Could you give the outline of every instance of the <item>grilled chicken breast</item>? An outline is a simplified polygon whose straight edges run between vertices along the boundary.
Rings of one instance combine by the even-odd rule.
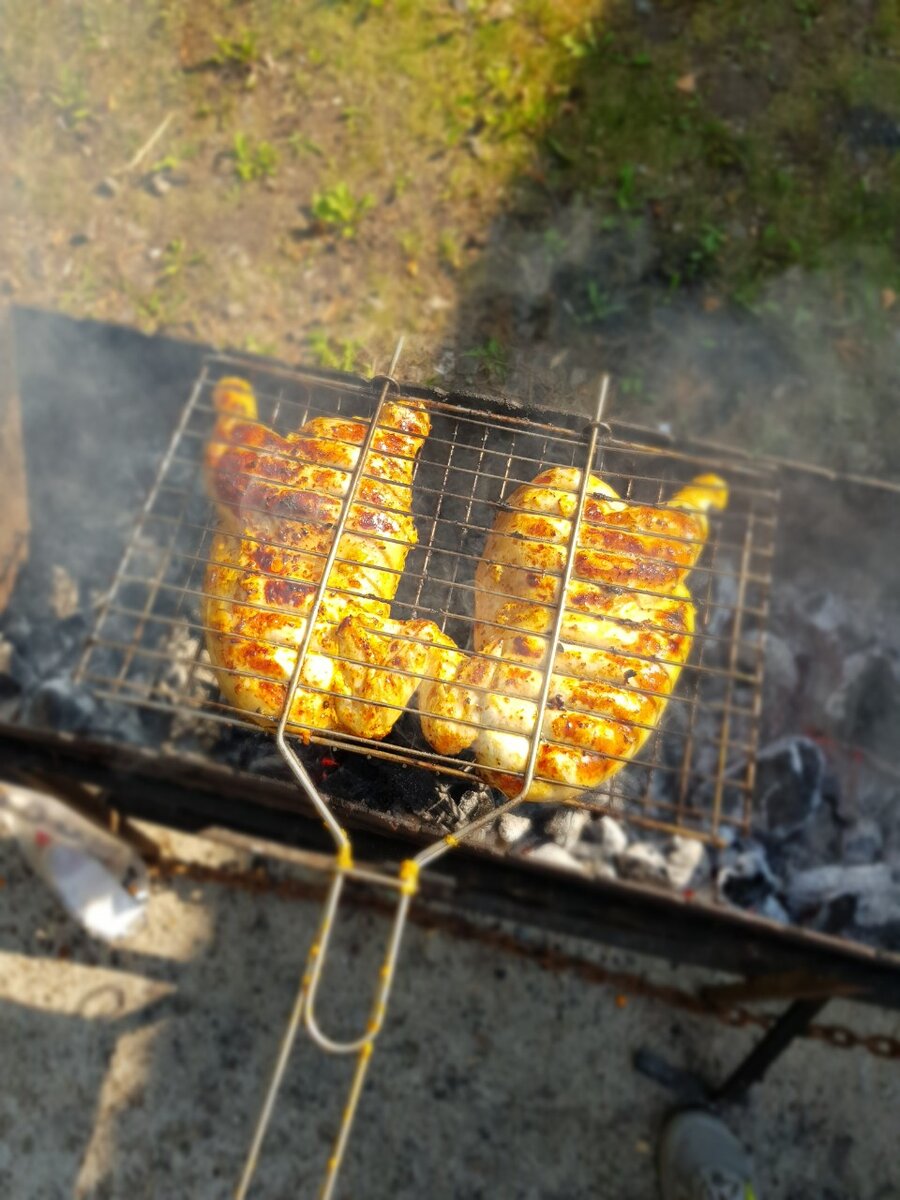
[[[607,483],[592,475],[580,527],[573,573],[565,599],[565,611],[529,800],[575,801],[581,790],[599,786],[633,757],[656,726],[690,650],[696,614],[685,580],[701,553],[708,531],[707,510],[726,506],[727,486],[715,475],[696,478],[665,505],[651,506],[621,499]],[[418,694],[424,735],[439,753],[456,754],[471,747],[486,778],[512,798],[521,789],[536,719],[548,636],[551,632],[582,473],[576,468],[553,468],[513,492],[490,532],[476,574],[474,656],[457,657],[457,671],[451,682],[428,681]]]
[[[206,483],[220,516],[205,575],[207,645],[224,696],[232,704],[262,719],[279,720],[316,591],[368,424],[357,419],[318,417],[308,420],[298,432],[282,436],[257,421],[257,402],[249,384],[239,379],[223,379],[212,395],[218,418],[205,452]],[[429,621],[392,621],[390,609],[409,551],[418,537],[410,513],[413,466],[431,426],[427,412],[413,402],[386,403],[327,583],[289,718],[292,731],[308,735],[311,730],[340,730],[376,740],[387,736],[424,675],[441,671],[440,648],[453,644]]]

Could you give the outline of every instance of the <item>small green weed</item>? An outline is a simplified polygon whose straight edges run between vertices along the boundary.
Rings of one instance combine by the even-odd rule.
[[[476,360],[484,369],[488,375],[501,381],[505,380],[509,371],[509,361],[507,352],[505,348],[496,337],[492,336],[481,346],[472,348],[464,353],[462,357]]]
[[[181,274],[185,268],[200,265],[205,261],[204,256],[198,252],[189,253],[186,239],[178,237],[173,239],[166,245],[162,258],[162,269],[160,275],[161,279],[172,279]]]
[[[288,145],[296,157],[300,158],[306,155],[310,155],[320,158],[325,158],[325,153],[321,146],[311,138],[304,134],[299,132],[295,132],[288,137],[287,141]]]
[[[233,153],[235,171],[240,180],[244,182],[259,180],[273,176],[276,172],[279,160],[277,150],[267,141],[253,142],[245,133],[239,132],[234,136]]]
[[[600,48],[601,42],[598,38],[595,26],[591,22],[586,22],[576,31],[564,34],[559,41],[570,57],[577,60],[586,58],[595,53]],[[606,35],[602,42],[606,43],[612,35]]]
[[[374,198],[371,194],[355,197],[346,182],[342,181],[334,185],[314,194],[311,207],[313,217],[322,225],[339,233],[345,238],[355,237],[360,220],[374,205]]]
[[[88,91],[84,78],[69,67],[65,67],[61,70],[57,86],[51,93],[51,101],[61,115],[67,127],[72,131],[76,131],[85,124],[91,115]]]
[[[215,37],[214,41],[218,51],[212,61],[220,67],[229,68],[244,74],[249,74],[260,60],[261,56],[258,34],[253,29],[244,29],[235,37]]]
[[[687,256],[687,272],[690,277],[695,278],[707,274],[715,264],[720,249],[727,239],[725,232],[714,224],[706,223],[702,227],[693,246]]]
[[[613,298],[611,294],[601,289],[594,279],[587,282],[586,293],[587,305],[585,310],[576,317],[580,324],[590,324],[601,323],[624,311],[625,306],[622,302]]]
[[[349,373],[354,371],[359,362],[362,348],[357,341],[350,339],[332,339],[323,331],[314,331],[308,336],[309,347],[312,358],[319,365],[328,369],[337,370]]]
[[[633,164],[626,164],[620,170],[617,177],[616,204],[620,211],[626,212],[631,211],[635,204],[635,168]]]
[[[244,337],[243,348],[249,353],[267,357],[277,357],[278,347],[276,342],[270,339],[259,338],[251,334],[249,334]]]
[[[463,254],[462,249],[454,233],[450,231],[445,231],[439,236],[438,251],[440,262],[452,271],[459,271],[463,264]]]

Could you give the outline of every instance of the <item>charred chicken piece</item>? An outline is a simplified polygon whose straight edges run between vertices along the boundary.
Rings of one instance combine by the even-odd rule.
[[[691,647],[696,614],[685,580],[699,557],[708,534],[707,510],[725,507],[728,488],[716,475],[700,476],[663,505],[651,506],[620,499],[610,486],[593,475],[580,526],[573,573],[565,599],[565,612],[541,734],[534,781],[526,799],[565,802],[604,782],[636,754],[657,725]],[[427,681],[418,695],[424,736],[437,751],[453,755],[471,747],[485,778],[512,798],[520,790],[536,719],[548,636],[552,629],[582,473],[574,468],[552,468],[514,492],[493,526],[476,572],[474,656],[460,656],[456,677],[450,682]]]
[[[329,417],[310,418],[299,431],[283,436],[257,421],[257,401],[248,382],[230,377],[219,382],[212,397],[218,416],[204,455],[207,487],[220,515],[205,576],[204,619],[208,651],[227,701],[264,721],[279,719],[342,506],[368,427],[363,420]],[[289,729],[307,736],[312,730],[343,731],[374,740],[387,736],[426,674],[447,678],[450,668],[443,660],[445,648],[454,646],[431,621],[392,621],[390,609],[409,551],[418,538],[410,512],[413,466],[431,426],[427,412],[413,402],[387,402],[355,494],[318,615],[289,718]]]

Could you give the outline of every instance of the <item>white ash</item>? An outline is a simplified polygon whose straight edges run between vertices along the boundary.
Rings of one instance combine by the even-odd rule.
[[[799,673],[796,656],[786,640],[776,634],[769,632],[764,641],[764,677],[767,689],[779,694],[791,695],[796,691],[799,681]]]
[[[472,789],[463,792],[457,802],[457,809],[460,822],[464,823],[476,819],[483,802],[483,793]]]
[[[530,818],[510,812],[502,815],[499,819],[497,829],[500,839],[506,844],[511,845],[522,840],[530,831],[533,825]]]
[[[593,828],[593,833],[605,857],[611,860],[625,851],[628,844],[628,837],[622,824],[614,818],[608,815],[603,815]]]
[[[678,890],[697,889],[710,878],[710,869],[709,858],[706,848],[702,842],[695,838],[690,838],[676,835],[672,839],[670,848],[666,858],[666,875],[672,886]]]
[[[527,851],[526,857],[556,867],[581,874],[586,874],[586,867],[566,850],[551,841],[537,846]]]
[[[625,878],[643,882],[663,882],[668,880],[666,859],[658,847],[648,842],[634,842],[617,858],[616,862],[620,875]]]
[[[51,583],[49,601],[52,610],[57,619],[64,621],[75,615],[79,611],[80,605],[79,586],[64,566],[58,565],[53,565],[51,575]]]
[[[549,818],[544,827],[544,832],[558,845],[566,849],[571,849],[580,839],[585,827],[590,821],[590,814],[582,809],[566,808],[560,808]]]
[[[801,911],[817,908],[842,896],[870,897],[891,888],[900,881],[900,871],[894,870],[886,863],[872,863],[850,866],[831,864],[796,873],[788,882],[787,895],[789,907],[793,910]]]

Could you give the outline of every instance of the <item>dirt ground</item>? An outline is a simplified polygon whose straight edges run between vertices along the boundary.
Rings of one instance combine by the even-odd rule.
[[[5,883],[0,919],[0,1046],[5,1076],[0,1098],[0,1191],[11,1200],[158,1200],[174,1196],[219,1200],[233,1187],[317,914],[314,904],[182,880],[169,883],[153,896],[146,929],[112,950],[82,935],[25,867],[12,843],[0,842],[0,871]],[[649,1200],[655,1196],[653,1148],[672,1097],[632,1069],[632,1054],[645,1046],[711,1079],[721,1079],[752,1043],[755,1035],[544,969],[537,963],[412,925],[408,933],[389,1021],[376,1053],[339,1195],[364,1200],[597,1200]],[[895,1200],[900,1194],[895,1151],[900,1084],[896,1063],[801,1040],[728,1119],[755,1154],[760,1200]],[[290,1067],[253,1194],[271,1198],[314,1194],[348,1077],[345,1063],[323,1062],[301,1041]],[[364,1017],[366,968],[373,968],[387,928],[381,915],[353,908],[341,929],[334,974],[323,983],[328,1030],[349,1036]],[[672,979],[667,966],[566,939],[551,945],[613,969],[639,970]],[[900,1034],[897,1016],[836,1002],[825,1016],[860,1031]],[[232,855],[170,837],[170,845],[204,862],[234,865]],[[679,987],[701,980],[680,967]]]
[[[616,371],[618,413],[710,431],[769,450],[864,471],[896,473],[900,225],[900,17],[894,0],[741,4],[738,0],[441,0],[324,0],[320,3],[161,0],[124,6],[111,0],[7,7],[0,42],[0,293],[15,300],[258,352],[364,370],[385,361],[399,332],[408,335],[405,374],[550,399],[587,393],[600,369]]]

